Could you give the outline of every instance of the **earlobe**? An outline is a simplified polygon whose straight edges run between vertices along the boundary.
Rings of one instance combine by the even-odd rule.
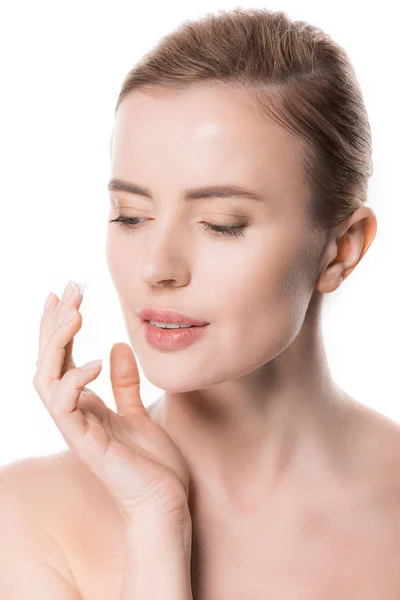
[[[337,263],[331,265],[327,267],[325,271],[320,277],[315,287],[319,292],[324,293],[330,293],[336,290],[341,284],[344,278],[343,275],[343,263]]]
[[[321,274],[315,287],[319,291],[323,293],[329,293],[335,291],[350,274],[360,261],[372,243],[376,234],[377,226],[376,218],[372,210],[366,207],[357,210],[352,216],[353,224],[346,223],[347,229],[339,234],[333,247],[337,250],[336,255],[328,264],[325,268],[324,272]],[[331,249],[331,253],[336,250]]]
[[[345,277],[344,272],[347,263],[349,263],[349,246],[350,242],[348,232],[344,232],[339,239],[332,240],[328,251],[329,253],[326,266],[325,266],[318,279],[315,288],[322,293],[330,293],[336,290],[341,284]]]

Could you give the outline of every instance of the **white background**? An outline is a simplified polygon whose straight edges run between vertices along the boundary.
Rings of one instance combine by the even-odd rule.
[[[234,2],[195,0],[185,4],[176,2],[71,1],[67,2],[4,2],[0,21],[1,91],[0,99],[1,257],[1,382],[0,465],[27,457],[52,454],[68,448],[65,441],[45,408],[32,383],[37,356],[39,323],[45,298],[50,290],[60,296],[69,278],[88,283],[82,305],[83,326],[75,339],[75,364],[103,357],[103,370],[91,386],[111,408],[115,408],[109,378],[109,353],[113,342],[128,341],[117,296],[109,275],[105,255],[108,208],[107,183],[111,173],[109,153],[115,105],[124,76],[156,42],[186,19],[196,19],[206,13],[236,7]],[[285,1],[268,3],[268,10],[284,10],[292,19],[305,20],[322,28],[347,50],[360,82],[372,128],[374,173],[370,181],[369,204],[378,218],[378,233],[367,254],[338,291],[327,297],[322,326],[331,371],[337,383],[358,400],[400,423],[398,372],[399,312],[399,200],[397,179],[399,171],[398,66],[398,23],[388,1],[370,5],[360,2]],[[144,378],[140,366],[142,399],[147,407],[163,392]],[[265,7],[262,2],[241,2],[241,7]]]

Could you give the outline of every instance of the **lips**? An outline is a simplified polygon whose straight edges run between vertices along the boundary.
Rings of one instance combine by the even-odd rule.
[[[140,318],[145,321],[154,321],[175,324],[186,324],[201,327],[209,324],[208,322],[194,318],[176,311],[165,309],[157,309],[148,307],[146,308],[137,309],[137,313]]]

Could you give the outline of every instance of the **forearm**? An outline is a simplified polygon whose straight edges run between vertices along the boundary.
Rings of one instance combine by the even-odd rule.
[[[190,518],[167,518],[160,515],[148,514],[138,517],[127,524],[125,535],[126,550],[124,574],[120,600],[193,600],[190,577],[190,570],[192,527]]]

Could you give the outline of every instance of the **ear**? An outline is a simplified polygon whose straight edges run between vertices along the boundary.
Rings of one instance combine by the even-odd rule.
[[[368,207],[361,207],[355,211],[347,221],[336,229],[332,240],[328,243],[326,253],[326,265],[320,274],[315,287],[319,291],[323,293],[329,293],[334,291],[339,287],[342,282],[352,271],[360,261],[374,240],[377,230],[377,220],[374,211]]]

